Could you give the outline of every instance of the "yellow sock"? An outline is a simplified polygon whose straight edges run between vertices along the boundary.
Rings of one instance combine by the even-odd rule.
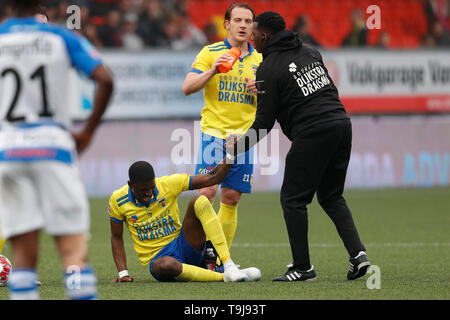
[[[212,281],[223,281],[223,274],[199,267],[183,263],[182,266],[183,268],[181,274],[174,278],[177,281],[186,281],[184,282],[193,281],[203,282]]]
[[[221,202],[220,204],[220,208],[218,213],[218,217],[221,223],[224,234],[227,241],[228,248],[231,249],[231,244],[234,238],[235,233],[237,226],[237,206],[228,205]]]
[[[6,241],[6,240],[0,237],[0,252],[1,254],[4,245]]]
[[[220,221],[208,199],[204,196],[200,196],[195,202],[194,207],[195,214],[200,221],[202,225],[207,238],[210,240],[216,250],[219,257],[223,263],[230,259],[230,255],[227,243]]]

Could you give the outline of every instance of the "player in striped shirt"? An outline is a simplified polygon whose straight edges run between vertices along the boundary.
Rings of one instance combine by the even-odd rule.
[[[97,299],[96,277],[92,268],[87,262],[87,234],[90,222],[88,200],[78,167],[78,154],[86,149],[91,140],[111,97],[113,86],[112,75],[108,72],[95,48],[84,38],[59,26],[42,23],[35,16],[40,9],[39,0],[9,0],[14,15],[0,26],[0,117],[0,195],[3,208],[0,212],[1,235],[11,242],[13,267],[8,284],[11,299],[38,299],[36,264],[38,256],[39,230],[43,229],[53,236],[66,271],[65,286],[67,297],[71,299]],[[69,74],[73,68],[84,73],[98,84],[93,110],[81,132],[71,133],[71,116],[67,101],[70,88]],[[70,282],[75,272],[78,280],[76,285]]]

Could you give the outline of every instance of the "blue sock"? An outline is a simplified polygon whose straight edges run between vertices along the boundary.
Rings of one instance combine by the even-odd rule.
[[[10,296],[10,300],[39,300],[39,293],[38,288],[36,282],[38,278],[36,271],[33,269],[19,268],[17,269],[12,269],[9,278],[8,284]]]
[[[66,292],[67,297],[71,300],[94,300],[98,298],[97,289],[97,279],[93,270],[91,266],[86,266],[82,271],[76,265],[74,268],[68,268],[64,275],[64,281]]]

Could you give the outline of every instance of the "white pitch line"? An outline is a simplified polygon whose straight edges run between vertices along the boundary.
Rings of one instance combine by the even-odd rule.
[[[385,243],[368,243],[364,245],[370,247],[450,247],[450,242],[432,242],[428,243],[424,242],[389,242]],[[245,242],[247,243],[233,243],[231,247],[245,247],[243,248],[250,247],[254,248],[261,247],[289,247],[289,242],[283,243],[251,243]],[[344,245],[340,243],[310,243],[309,246],[312,247],[325,247],[323,248],[332,247],[341,247]]]

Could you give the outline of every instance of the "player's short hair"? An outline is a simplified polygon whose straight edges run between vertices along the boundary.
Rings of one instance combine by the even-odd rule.
[[[129,180],[131,183],[140,182],[146,182],[151,181],[155,179],[155,174],[152,165],[145,161],[137,161],[130,166],[128,174],[129,174]]]
[[[255,18],[255,22],[259,23],[258,24],[257,27],[259,30],[263,30],[271,34],[275,34],[276,33],[285,30],[286,26],[285,20],[284,19],[279,13],[271,11],[267,11],[262,13]]]
[[[47,21],[49,21],[49,17],[47,13],[46,8],[46,7],[41,5],[40,4],[38,13],[44,15],[47,19]]]
[[[21,9],[25,8],[29,8],[31,6],[36,6],[40,4],[41,0],[8,0],[7,2],[11,7],[16,8],[21,8]]]
[[[244,8],[250,10],[252,14],[253,18],[254,21],[255,19],[255,13],[253,9],[247,4],[243,3],[235,3],[231,5],[230,5],[225,12],[224,20],[230,20],[231,18],[231,13],[234,8]]]

